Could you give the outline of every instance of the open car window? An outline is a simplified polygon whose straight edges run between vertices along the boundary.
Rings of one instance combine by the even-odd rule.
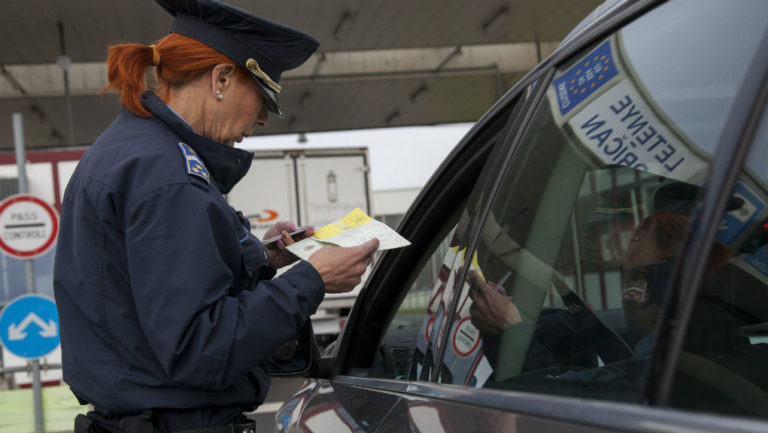
[[[755,13],[768,13],[765,3],[697,2],[684,0],[666,3],[596,43],[559,68],[509,166],[481,232],[479,243],[460,293],[443,360],[450,373],[441,377],[447,383],[631,402],[641,401],[667,295],[674,287],[673,277],[685,259],[682,251],[704,189],[715,146],[767,23],[756,18]],[[718,241],[706,270],[709,274],[725,268],[731,253],[727,244]],[[700,7],[716,8],[718,12],[699,15]],[[734,212],[742,203],[736,199],[728,208]],[[715,26],[721,29],[716,39],[708,29]],[[703,15],[720,21],[702,24]]]

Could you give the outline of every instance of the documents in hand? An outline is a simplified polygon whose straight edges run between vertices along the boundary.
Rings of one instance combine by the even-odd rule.
[[[326,246],[331,245],[349,247],[360,245],[374,238],[380,239],[379,250],[385,250],[399,248],[411,245],[408,241],[385,224],[373,219],[358,208],[354,210],[344,217],[315,231],[313,236],[287,246],[287,249],[300,258],[306,260],[316,251]]]

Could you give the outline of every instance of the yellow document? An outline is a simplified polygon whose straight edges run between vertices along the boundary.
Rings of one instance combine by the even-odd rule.
[[[356,207],[354,210],[342,218],[316,230],[313,236],[287,246],[287,249],[297,256],[305,260],[309,258],[312,254],[321,248],[330,245],[349,247],[360,245],[374,238],[380,239],[379,250],[386,250],[404,247],[410,245],[408,241],[388,226],[372,218]]]

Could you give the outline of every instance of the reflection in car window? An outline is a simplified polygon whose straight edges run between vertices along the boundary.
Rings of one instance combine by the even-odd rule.
[[[717,238],[719,242],[727,244],[734,253],[726,266],[703,281],[679,360],[671,400],[673,405],[682,408],[756,417],[768,418],[768,376],[765,371],[768,360],[768,186],[766,182],[768,159],[766,152],[768,140],[768,112],[766,112],[745,167],[732,190],[732,200],[741,200],[743,205],[725,213]]]
[[[465,250],[471,217],[470,205],[477,197],[470,193],[498,175],[497,167],[502,159],[502,152],[506,152],[505,139],[529,95],[525,93],[507,98],[495,115],[477,124],[466,140],[471,141],[459,146],[460,152],[467,152],[465,156],[448,157],[446,171],[453,178],[449,184],[441,184],[435,190],[433,213],[427,217],[427,225],[434,227],[437,234],[430,238],[430,246],[422,248],[424,264],[415,264],[404,271],[411,283],[408,291],[402,294],[403,298],[393,303],[390,322],[383,336],[378,342],[373,361],[373,368],[367,370],[367,374],[373,377],[417,380],[429,380],[432,376],[440,348],[440,341],[445,331],[441,325],[448,322],[453,299],[455,278],[458,273],[456,262],[460,262]],[[439,371],[448,373],[444,365]]]
[[[722,8],[727,19],[718,24],[719,43],[702,50],[695,29],[701,26],[697,13],[671,14],[671,1],[597,43],[558,70],[507,171],[481,232],[481,238],[463,285],[444,358],[450,368],[449,383],[624,401],[640,400],[672,276],[684,259],[680,254],[709,169],[713,145],[691,127],[700,118],[708,134],[719,136],[745,70],[755,53],[755,43],[744,44],[734,36],[743,34],[737,17],[765,16],[767,5],[725,1],[707,3]],[[732,81],[733,92],[720,91],[717,101],[706,99],[707,115],[673,108],[692,104],[690,86],[713,91]],[[707,265],[708,273],[723,268],[732,250],[723,242],[717,243]],[[675,63],[649,68],[661,51],[674,47]],[[726,71],[719,66],[726,50],[738,50],[739,55],[731,59]],[[702,61],[723,73],[698,74]],[[478,380],[477,369],[487,365],[491,372]],[[688,10],[697,9],[697,2],[681,1]],[[665,26],[658,25],[658,17],[663,15]],[[699,94],[709,98],[713,92]]]
[[[644,88],[662,111],[701,149],[712,154],[737,92],[766,27],[768,5],[762,0],[741,0],[732,8],[732,2],[706,2],[689,0],[670,2],[662,8],[643,17],[642,25],[631,25],[622,30],[625,54],[638,76],[642,78]],[[699,55],[703,50],[710,51],[717,55]],[[684,17],[684,23],[669,17]]]
[[[439,245],[422,268],[402,301],[383,338],[377,354],[371,376],[380,378],[403,379],[407,378],[412,367],[412,362],[416,354],[417,341],[422,342],[423,338],[419,339],[418,335],[424,318],[430,308],[433,294],[438,291],[435,288],[445,284],[447,272],[452,263],[448,263],[447,270],[443,261],[450,249],[449,242],[453,237],[455,227]]]

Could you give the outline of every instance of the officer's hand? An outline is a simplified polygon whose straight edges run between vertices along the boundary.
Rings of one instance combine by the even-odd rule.
[[[309,257],[308,262],[313,265],[323,279],[327,293],[343,293],[351,290],[361,282],[361,278],[379,245],[379,240],[374,238],[359,246],[353,247],[324,247]]]
[[[522,320],[518,309],[513,302],[509,300],[505,294],[501,293],[495,289],[494,285],[487,283],[476,271],[470,270],[468,276],[470,285],[469,296],[473,301],[470,307],[471,322],[483,335],[490,336],[497,335],[504,331],[507,327],[521,322]]]
[[[274,247],[267,248],[269,264],[271,267],[276,269],[291,264],[299,259],[285,248],[286,246],[310,236],[314,235],[314,227],[309,227],[305,232],[294,235],[292,238],[290,232],[296,230],[296,226],[292,222],[286,221],[280,221],[267,231],[264,236],[264,240],[279,235],[282,237],[275,243]]]

